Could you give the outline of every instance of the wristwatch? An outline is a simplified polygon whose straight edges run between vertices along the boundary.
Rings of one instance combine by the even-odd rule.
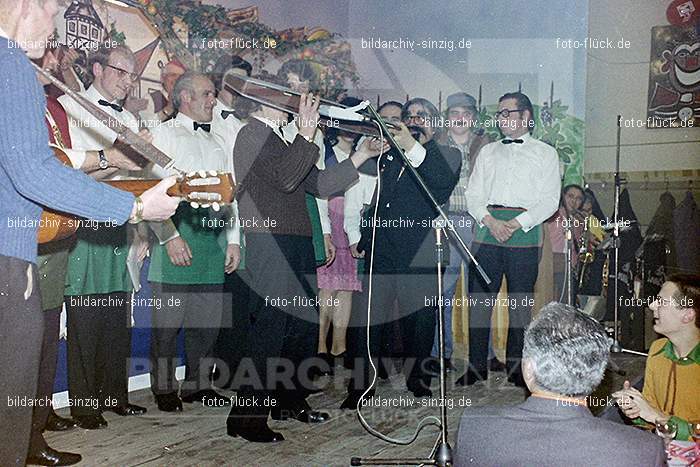
[[[102,171],[103,170],[107,169],[109,167],[109,163],[106,157],[104,150],[100,150],[98,151],[99,163],[99,167]]]

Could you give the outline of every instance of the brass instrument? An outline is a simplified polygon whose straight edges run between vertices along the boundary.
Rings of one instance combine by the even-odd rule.
[[[593,262],[595,258],[595,254],[592,246],[591,237],[591,232],[589,220],[589,217],[584,217],[584,229],[579,239],[579,250],[578,254],[579,264],[579,269],[578,273],[579,281],[578,288],[582,289],[587,270],[587,266]],[[577,210],[577,213],[583,215],[585,214]]]

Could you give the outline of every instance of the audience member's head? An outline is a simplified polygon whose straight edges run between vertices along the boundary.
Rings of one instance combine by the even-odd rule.
[[[260,103],[244,97],[239,97],[236,101],[236,116],[244,121],[252,116],[262,117],[272,121],[279,125],[284,125],[288,120],[290,114],[272,107],[260,104]],[[280,75],[262,74],[252,77],[257,79],[282,86],[286,85]]]
[[[233,105],[236,97],[223,88],[223,80],[226,75],[232,73],[250,77],[252,73],[252,68],[251,64],[239,56],[235,55],[224,55],[218,59],[209,75],[215,86],[219,98],[228,105]]]
[[[678,338],[692,337],[700,334],[700,275],[678,274],[669,277],[662,287],[656,299],[650,306],[654,314],[654,329],[657,333],[662,334],[673,341]]]
[[[318,94],[318,88],[317,77],[310,62],[303,60],[293,59],[284,63],[280,68],[277,75],[284,81],[286,86],[297,92],[303,93],[312,92]]]
[[[160,80],[166,95],[170,96],[175,83],[179,77],[187,71],[184,65],[181,64],[178,60],[174,59],[162,66],[160,73]]]
[[[597,322],[588,316],[565,304],[553,302],[544,307],[538,316],[526,330],[523,351],[523,375],[530,392],[548,393],[554,395],[582,398],[592,393],[602,379],[609,357],[609,343],[604,328]]]

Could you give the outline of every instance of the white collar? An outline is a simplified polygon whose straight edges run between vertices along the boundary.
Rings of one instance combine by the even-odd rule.
[[[12,40],[9,36],[9,34],[5,32],[5,30],[0,27],[0,37],[4,37],[5,38],[9,40],[7,41],[11,41]]]
[[[253,117],[272,129],[273,133],[286,143],[286,141],[279,127],[276,122],[268,118],[260,116],[253,116]]]
[[[91,102],[96,103],[100,100],[104,100],[110,103],[116,103],[116,100],[110,100],[101,94],[93,84],[85,91],[85,95]]]

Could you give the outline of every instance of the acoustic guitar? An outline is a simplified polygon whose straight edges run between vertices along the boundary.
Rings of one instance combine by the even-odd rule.
[[[168,195],[174,197],[181,197],[185,201],[189,202],[195,207],[207,207],[211,205],[217,211],[219,206],[232,203],[235,195],[235,186],[231,174],[225,173],[199,171],[194,173],[180,175],[176,183],[167,190]],[[45,209],[42,213],[38,235],[38,243],[42,244],[67,238],[75,233],[81,224],[81,218],[49,209]],[[114,187],[138,196],[161,181],[160,179],[126,179],[102,182]],[[70,166],[70,160],[63,150],[56,146],[50,146],[56,157],[65,164]]]
[[[72,98],[102,123],[116,133],[121,141],[130,146],[138,155],[159,166],[172,171],[179,177],[175,185],[168,189],[168,195],[181,197],[189,202],[195,207],[212,207],[217,211],[221,205],[233,203],[235,188],[231,174],[202,171],[186,173],[174,166],[174,161],[164,153],[87,99],[68,87],[45,70],[33,63],[37,71],[66,94]],[[38,243],[45,243],[66,238],[74,233],[80,225],[77,217],[46,209],[42,215],[38,236]],[[117,188],[132,192],[137,196],[158,183],[159,179],[153,180],[122,180],[105,182]],[[59,147],[51,146],[58,159],[66,165],[71,165],[68,156]]]

